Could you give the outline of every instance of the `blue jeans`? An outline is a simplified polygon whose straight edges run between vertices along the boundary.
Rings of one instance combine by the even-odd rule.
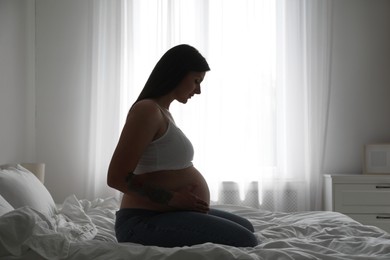
[[[189,211],[181,211],[163,212],[141,209],[129,209],[125,208],[117,211],[116,216],[115,231],[118,242],[130,242],[145,245],[152,245],[164,247],[174,247],[189,246],[209,242],[240,247],[253,247],[257,245],[257,239],[253,233],[254,229],[251,223],[246,219],[228,212],[212,209],[207,214]]]

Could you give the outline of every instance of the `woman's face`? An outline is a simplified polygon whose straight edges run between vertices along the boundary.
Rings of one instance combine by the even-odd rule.
[[[183,79],[175,89],[174,92],[175,99],[179,102],[184,104],[187,103],[188,99],[189,99],[196,94],[200,94],[201,92],[201,83],[203,80],[205,76],[206,72],[189,72]]]

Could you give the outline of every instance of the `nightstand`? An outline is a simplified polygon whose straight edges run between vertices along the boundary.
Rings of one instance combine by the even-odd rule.
[[[336,211],[349,216],[359,222],[366,225],[374,225],[390,233],[390,175],[360,175],[324,175],[324,206],[326,211]]]

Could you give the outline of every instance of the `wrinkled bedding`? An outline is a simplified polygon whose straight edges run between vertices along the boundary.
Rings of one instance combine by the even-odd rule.
[[[340,213],[319,211],[287,213],[266,211],[231,205],[216,205],[212,207],[232,212],[247,218],[253,223],[259,243],[255,248],[239,248],[209,243],[188,247],[166,248],[151,246],[145,246],[129,243],[117,243],[114,232],[115,211],[118,207],[118,201],[112,198],[91,201],[78,199],[73,195],[67,198],[53,217],[49,217],[28,207],[18,208],[0,217],[0,260],[7,259],[65,259],[74,260],[97,259],[183,259],[187,260],[236,259],[326,259],[390,259],[390,234],[378,228],[371,226],[365,226]]]

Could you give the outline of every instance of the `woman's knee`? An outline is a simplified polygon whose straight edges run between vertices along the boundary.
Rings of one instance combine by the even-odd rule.
[[[254,228],[252,224],[249,220],[245,219],[244,219],[246,223],[243,224],[244,226],[245,227],[250,231],[253,233],[255,232]]]
[[[235,237],[235,243],[231,245],[233,246],[240,247],[254,247],[258,245],[258,241],[255,235],[251,232],[247,230],[243,231],[245,232],[241,232],[241,234],[237,234]]]
[[[234,222],[242,226],[253,233],[254,232],[254,228],[250,221],[245,218],[242,217],[232,213],[220,210],[215,209],[211,209],[209,213],[209,214],[226,219]]]
[[[243,247],[254,247],[258,245],[258,241],[256,237],[253,233],[250,233],[250,234],[244,243]]]

